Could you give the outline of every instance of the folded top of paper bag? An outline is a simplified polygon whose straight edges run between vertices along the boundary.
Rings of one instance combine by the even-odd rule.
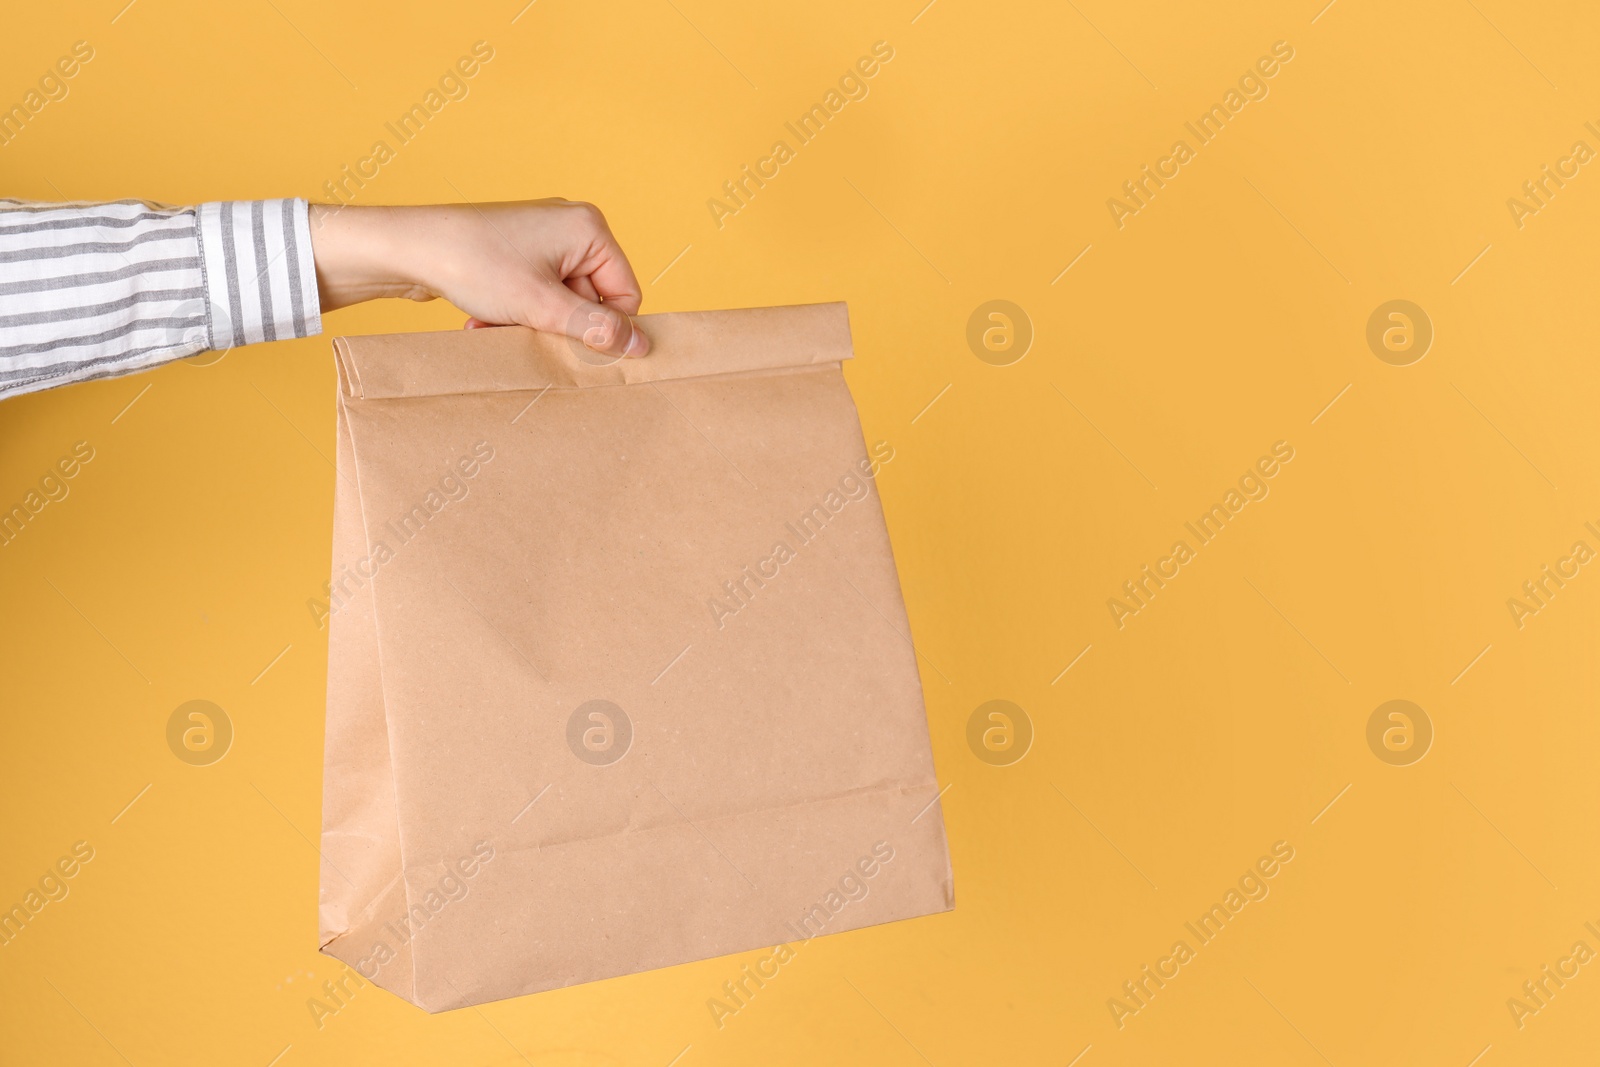
[[[772,370],[847,360],[852,356],[848,317],[844,302],[715,312],[683,312],[638,316],[636,321],[653,343],[648,357],[621,359],[593,351],[574,339],[517,326],[468,331],[335,338],[341,388],[347,397],[362,400],[540,389],[599,387]]]

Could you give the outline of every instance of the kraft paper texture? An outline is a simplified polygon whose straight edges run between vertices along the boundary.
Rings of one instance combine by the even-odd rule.
[[[320,916],[323,950],[427,1011],[444,1010],[952,909],[953,885],[915,653],[873,475],[894,455],[887,443],[866,444],[840,365],[853,354],[844,304],[642,316],[654,349],[648,358],[614,362],[557,336],[520,328],[337,339],[338,421]]]

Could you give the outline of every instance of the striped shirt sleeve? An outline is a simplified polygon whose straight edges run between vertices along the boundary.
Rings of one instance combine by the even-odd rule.
[[[175,207],[134,200],[100,204],[45,204],[0,199],[0,399],[74,382],[127,374],[205,351],[321,333],[321,320],[306,201],[299,199],[208,203],[193,207]]]

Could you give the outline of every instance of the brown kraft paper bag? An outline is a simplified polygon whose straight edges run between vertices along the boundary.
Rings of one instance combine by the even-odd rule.
[[[615,362],[559,336],[518,328],[337,339],[337,467],[332,578],[325,606],[330,635],[319,927],[323,950],[410,1002],[434,1012],[746,950],[795,946],[811,937],[952,909],[953,887],[916,657],[873,476],[894,454],[887,441],[868,449],[840,365],[853,354],[844,304],[641,316],[653,354]]]

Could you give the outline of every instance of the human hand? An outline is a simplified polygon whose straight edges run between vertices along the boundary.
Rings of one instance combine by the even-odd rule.
[[[643,356],[649,352],[649,339],[632,323],[641,303],[640,287],[631,267],[599,210],[590,204],[557,199],[518,202],[400,207],[312,205],[309,223],[323,312],[376,298],[397,297],[422,301],[443,297],[470,315],[466,328],[518,324],[573,337],[594,350],[614,356]]]

